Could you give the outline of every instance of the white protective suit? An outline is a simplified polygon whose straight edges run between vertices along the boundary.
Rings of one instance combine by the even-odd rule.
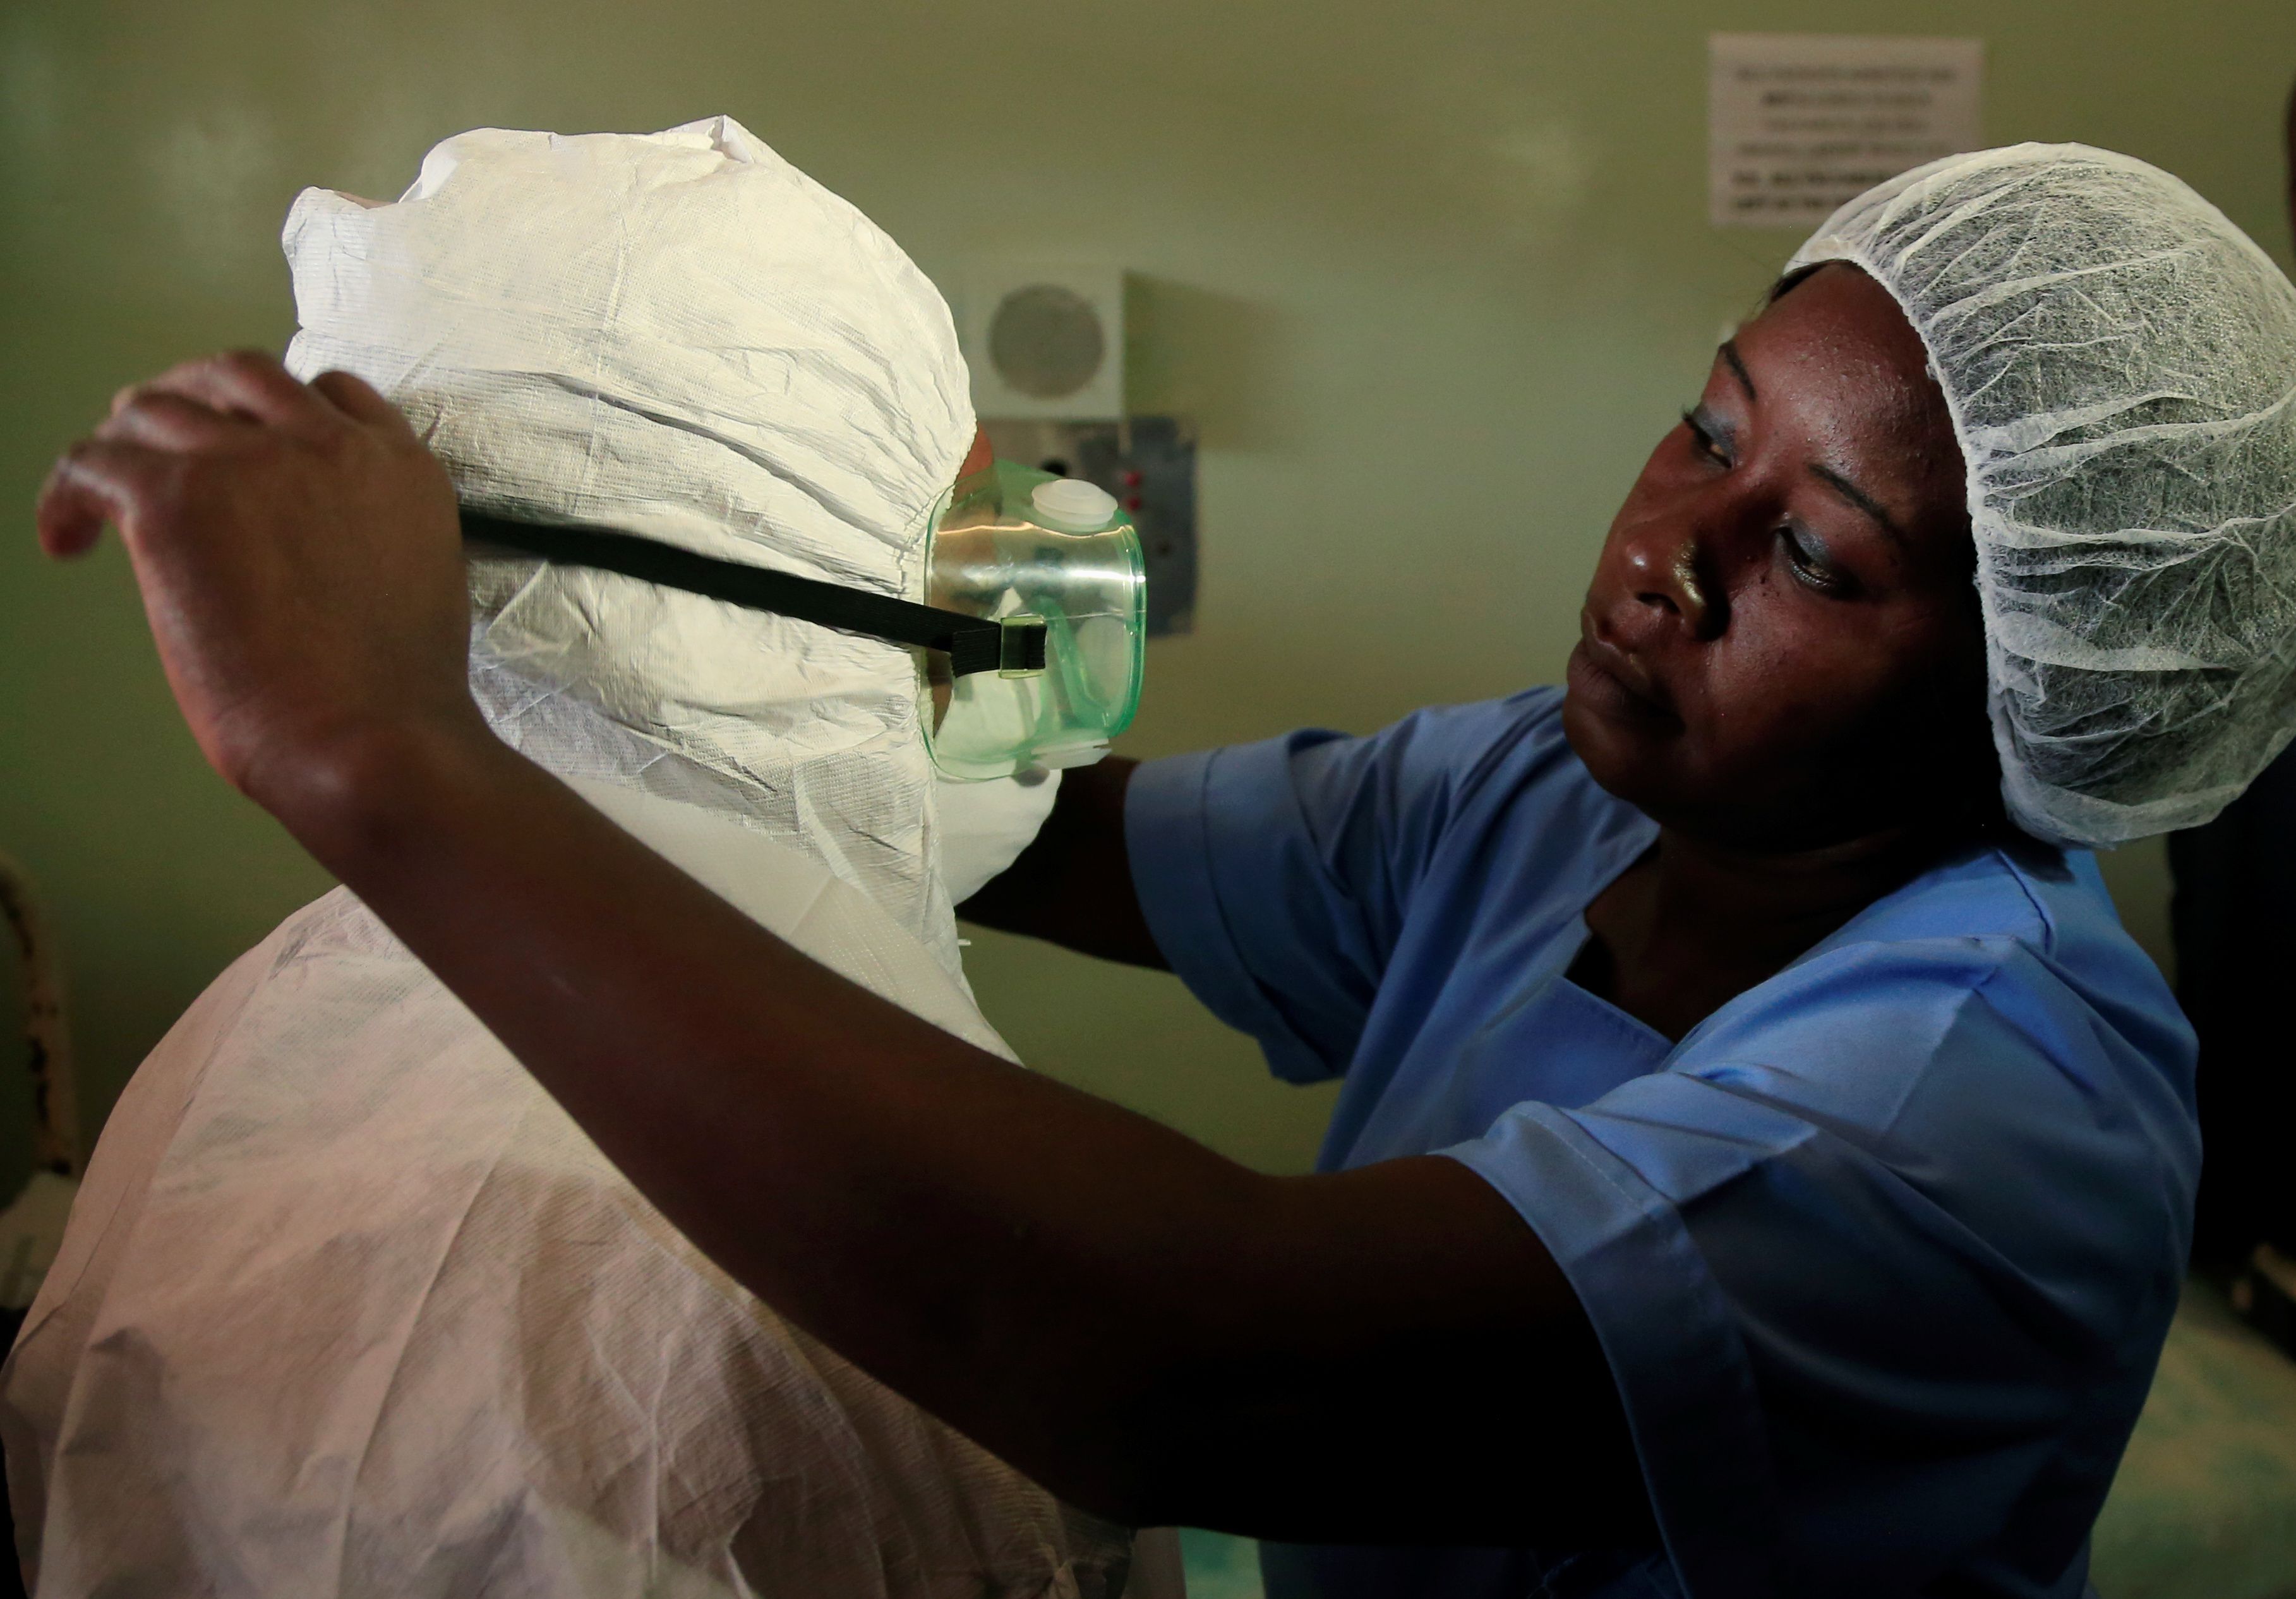
[[[0,1416],[20,1551],[40,1595],[1106,1595],[1123,1585],[1129,1535],[1082,1515],[787,1325],[703,1259],[618,1173],[484,1029],[345,890],[296,914],[207,991],[144,1064],[109,1120],[59,1255],[0,1384]],[[868,220],[722,119],[648,137],[474,132],[440,145],[401,202],[376,208],[317,190],[299,199],[285,230],[302,326],[290,365],[358,371],[407,410],[472,501],[504,513],[611,522],[723,556],[916,596],[923,521],[973,436],[965,375],[940,297]],[[473,686],[497,731],[659,852],[813,957],[982,1047],[1009,1055],[964,986],[906,652],[598,573],[475,562]],[[1042,783],[969,806],[1007,860],[1050,802]]]

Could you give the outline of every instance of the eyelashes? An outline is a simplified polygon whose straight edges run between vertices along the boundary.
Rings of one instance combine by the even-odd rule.
[[[1846,594],[1853,586],[1849,578],[1828,560],[1824,545],[1790,521],[1779,529],[1779,537],[1794,578],[1816,591],[1829,594]]]
[[[1718,431],[1705,418],[1701,408],[1685,406],[1681,414],[1682,423],[1690,430],[1694,447],[1700,455],[1717,464],[1726,466],[1732,464],[1732,458],[1726,449]]]
[[[1857,586],[1853,578],[1833,562],[1824,543],[1789,518],[1778,526],[1774,536],[1793,579],[1815,593],[1842,597],[1854,592]],[[1726,430],[1718,426],[1699,406],[1683,407],[1680,419],[1690,435],[1691,446],[1701,459],[1726,470],[1735,464]]]

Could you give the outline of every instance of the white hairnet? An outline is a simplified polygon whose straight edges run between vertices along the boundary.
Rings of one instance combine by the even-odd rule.
[[[1833,259],[1855,263],[1893,294],[1927,348],[1964,456],[1988,647],[1991,715],[2009,815],[2029,832],[2058,841],[2103,846],[2208,821],[2289,741],[2296,702],[2296,288],[2251,239],[2183,182],[2136,160],[2084,146],[2027,144],[1938,160],[1878,186],[1838,210],[1798,252],[1788,270]]]
[[[300,377],[339,367],[367,379],[409,414],[472,507],[535,521],[604,523],[718,557],[921,599],[925,522],[975,433],[966,371],[944,299],[883,231],[726,117],[644,135],[476,130],[439,144],[399,201],[376,207],[319,188],[299,196],[284,229],[299,322],[288,365]],[[878,902],[956,974],[955,927],[938,865],[931,769],[916,718],[916,665],[906,649],[595,571],[493,559],[474,562],[473,691],[498,734],[545,767],[697,805],[805,850]]]

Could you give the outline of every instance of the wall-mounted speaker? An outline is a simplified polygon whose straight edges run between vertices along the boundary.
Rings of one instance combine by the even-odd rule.
[[[1116,267],[1011,264],[977,268],[968,283],[960,337],[971,371],[974,407],[983,418],[1113,420],[1125,414],[1123,272]]]

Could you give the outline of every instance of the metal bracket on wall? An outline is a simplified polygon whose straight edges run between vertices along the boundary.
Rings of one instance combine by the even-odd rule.
[[[1082,422],[982,418],[996,455],[1018,463],[1091,481],[1115,496],[1133,515],[1142,538],[1146,574],[1148,630],[1151,636],[1192,633],[1197,585],[1196,445],[1193,430],[1181,420],[1167,416],[1134,416],[1122,421]]]

